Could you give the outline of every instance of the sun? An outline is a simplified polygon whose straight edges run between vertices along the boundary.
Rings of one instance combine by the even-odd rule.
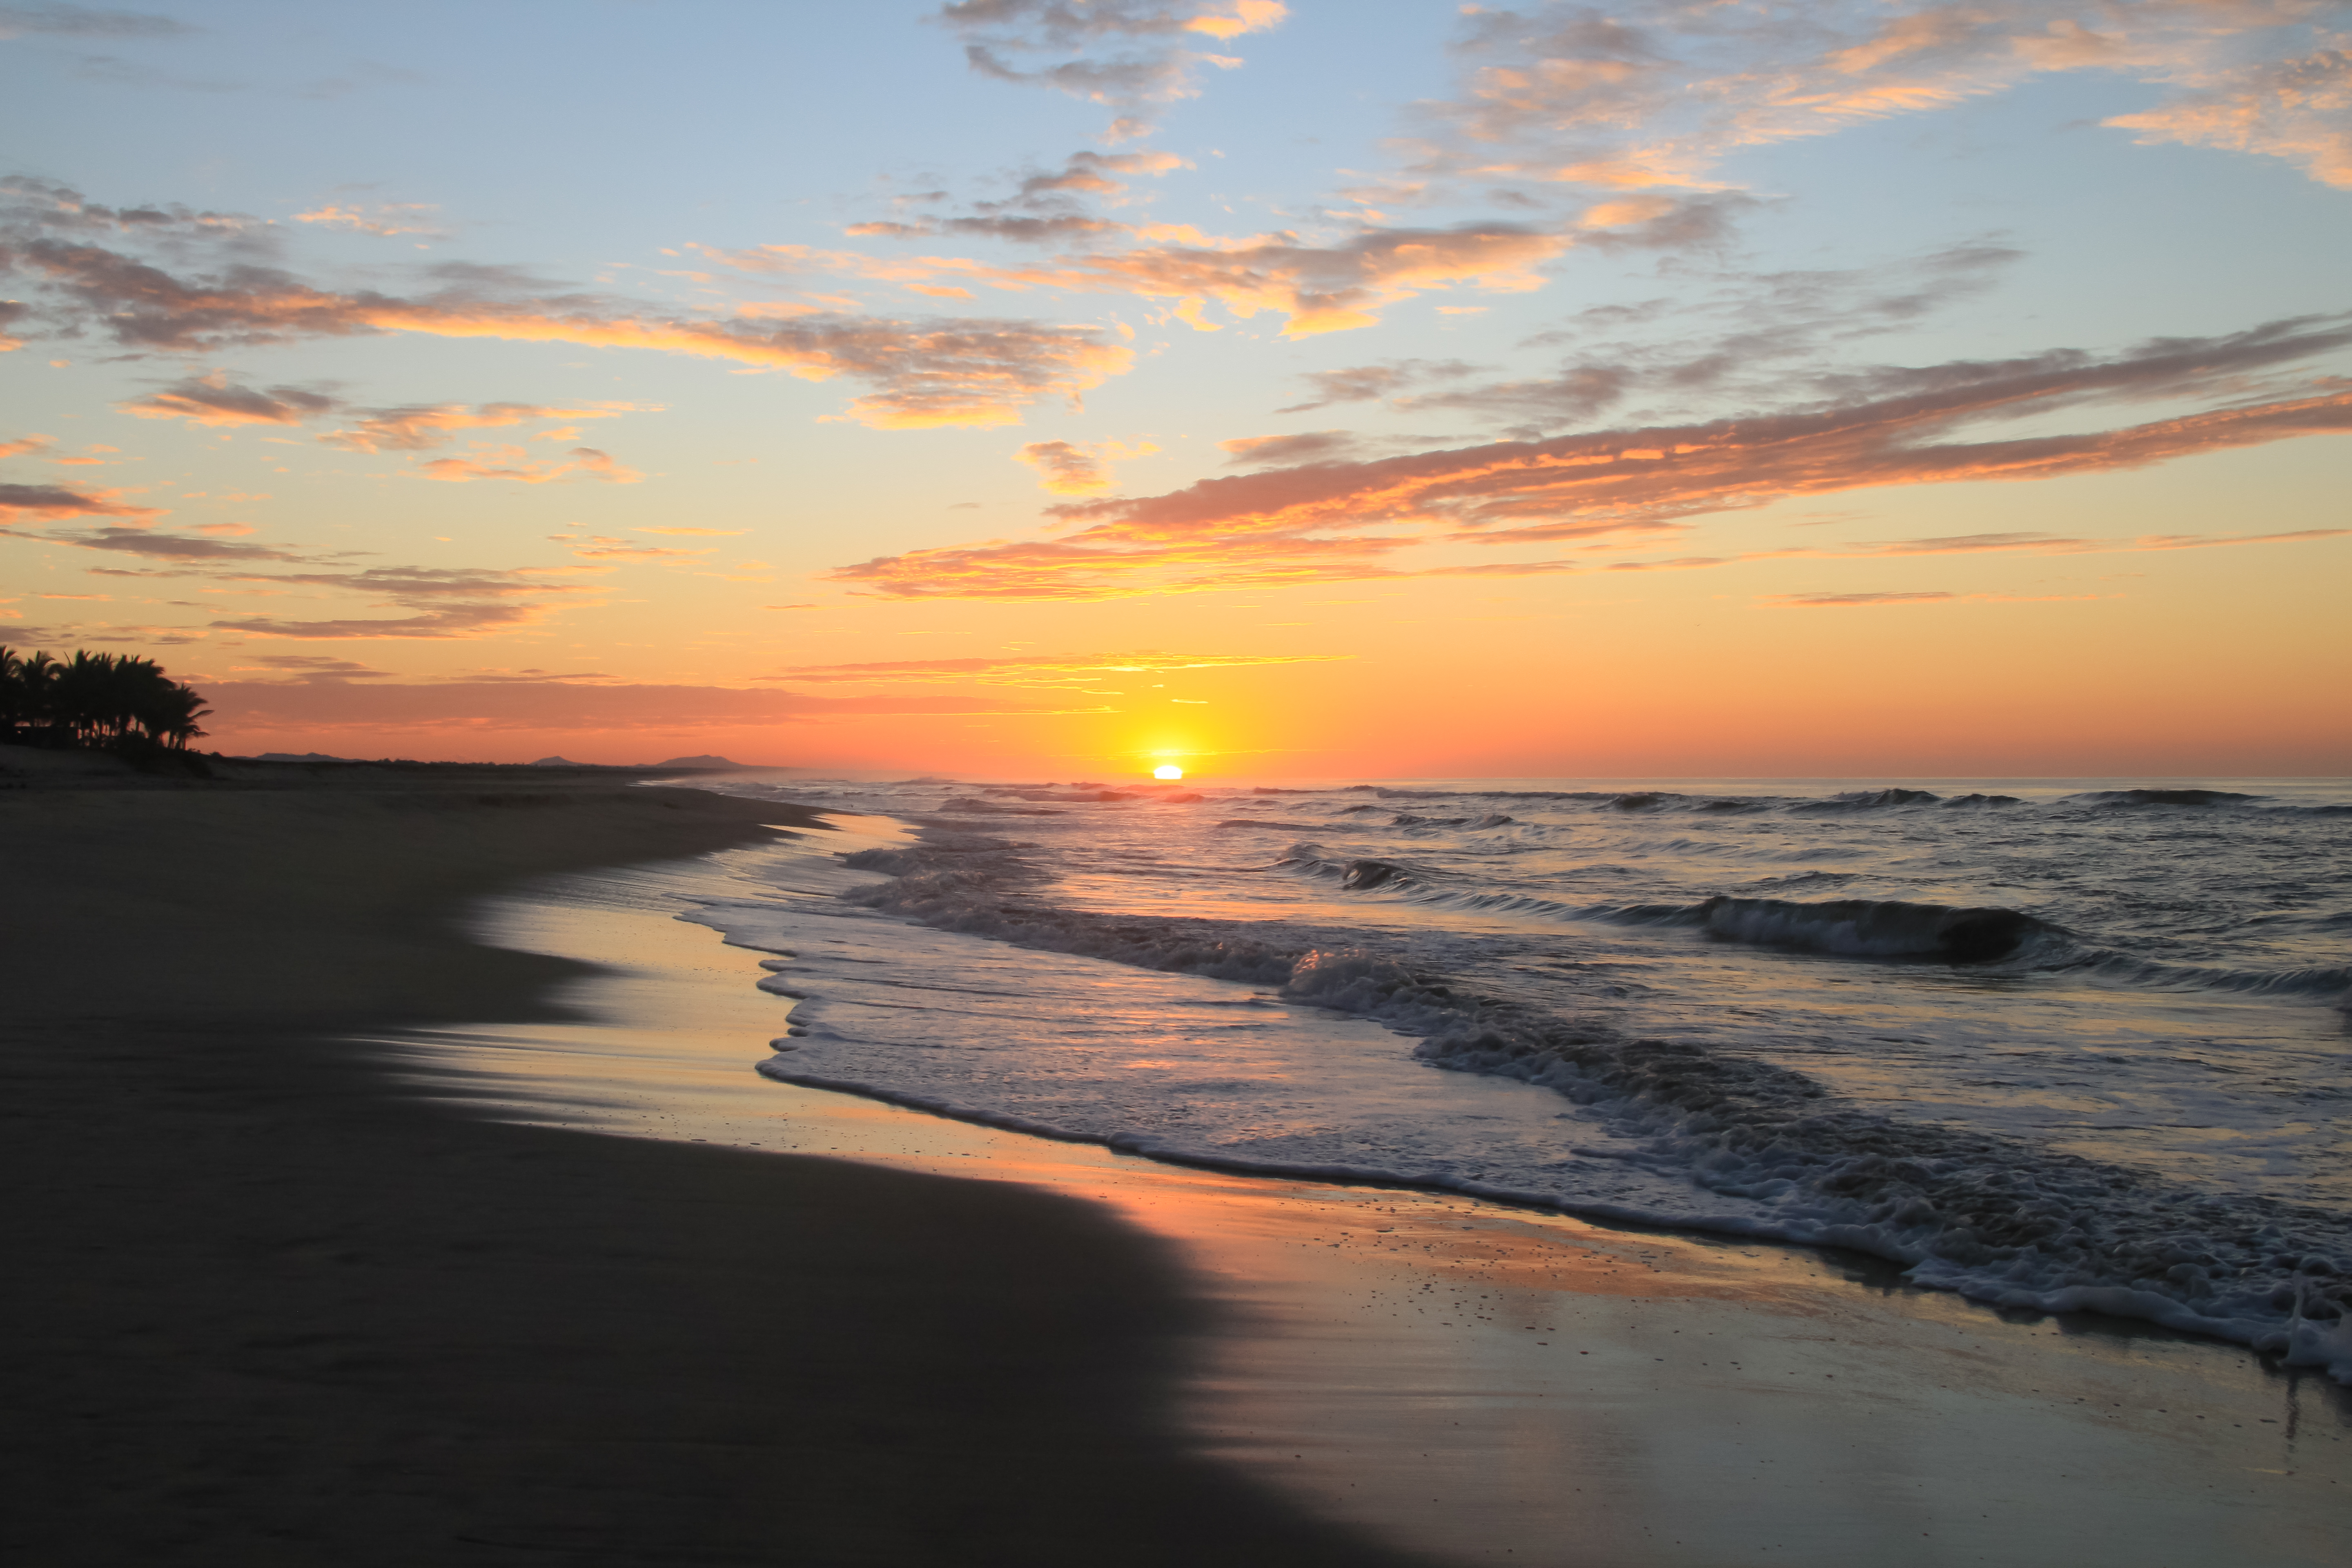
[[[1184,776],[1182,768],[1172,763],[1158,765],[1153,771],[1153,776],[1156,780],[1166,781],[1181,781]]]

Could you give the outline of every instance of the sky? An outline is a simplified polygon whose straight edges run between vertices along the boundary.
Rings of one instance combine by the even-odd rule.
[[[696,752],[781,765],[1097,780],[1176,763],[1196,778],[2246,776],[2352,773],[2352,5],[2309,0],[1730,0],[1504,8],[1382,0],[964,0],[952,4],[215,4],[0,8],[0,642],[148,656],[208,695],[207,748],[470,760],[636,762]]]

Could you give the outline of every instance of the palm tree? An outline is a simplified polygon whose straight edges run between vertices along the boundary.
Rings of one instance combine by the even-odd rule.
[[[21,727],[37,732],[53,724],[56,679],[59,667],[45,651],[26,656],[6,654],[5,683],[0,683],[7,710],[7,722],[12,730]]]
[[[53,745],[106,745],[120,749],[143,750],[158,746],[184,751],[190,741],[205,733],[195,721],[210,711],[195,689],[169,679],[154,660],[79,649],[63,664],[41,652],[26,657],[0,647],[0,723],[10,736]]]

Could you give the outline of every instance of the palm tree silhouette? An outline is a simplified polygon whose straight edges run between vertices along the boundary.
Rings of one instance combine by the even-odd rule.
[[[79,649],[62,664],[42,651],[25,656],[0,646],[0,731],[8,741],[48,746],[103,746],[121,751],[185,750],[190,742],[205,733],[195,721],[211,711],[194,689],[171,679],[154,660]]]

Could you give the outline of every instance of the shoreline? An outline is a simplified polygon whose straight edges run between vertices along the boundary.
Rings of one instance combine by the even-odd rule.
[[[575,1014],[554,992],[591,974],[582,961],[485,947],[457,929],[468,900],[539,875],[710,852],[807,815],[700,792],[593,785],[483,794],[478,779],[445,787],[32,789],[0,796],[0,826],[16,886],[6,936],[20,975],[0,1030],[18,1184],[4,1254],[31,1288],[10,1292],[0,1542],[41,1563],[875,1563],[1241,1562],[1371,1564],[1411,1562],[1192,1452],[1172,1415],[1181,1356],[1213,1312],[1164,1244],[1076,1197],[849,1163],[499,1123],[419,1102],[333,1037],[445,1021],[549,1025]]]
[[[1824,1251],[1595,1223],[1432,1191],[1221,1173],[754,1078],[751,1069],[791,1003],[756,990],[761,958],[669,913],[682,897],[723,894],[728,877],[681,866],[623,879],[573,878],[496,900],[479,917],[486,937],[529,952],[572,953],[606,967],[575,993],[584,1022],[525,1029],[429,1031],[370,1042],[422,1093],[463,1095],[479,1113],[661,1140],[806,1152],[1076,1194],[1161,1237],[1233,1309],[1202,1343],[1184,1405],[1194,1437],[1314,1508],[1444,1562],[1708,1563],[1768,1550],[1865,1568],[1899,1552],[1934,1562],[2074,1563],[2122,1552],[2158,1563],[2326,1563],[2352,1469],[2352,1401],[2321,1375],[2272,1367],[2243,1349],[2096,1314],[2000,1314],[1898,1280],[1894,1267]],[[1691,1343],[1739,1345],[1738,1367],[1650,1353]],[[721,856],[747,874],[766,856]]]

